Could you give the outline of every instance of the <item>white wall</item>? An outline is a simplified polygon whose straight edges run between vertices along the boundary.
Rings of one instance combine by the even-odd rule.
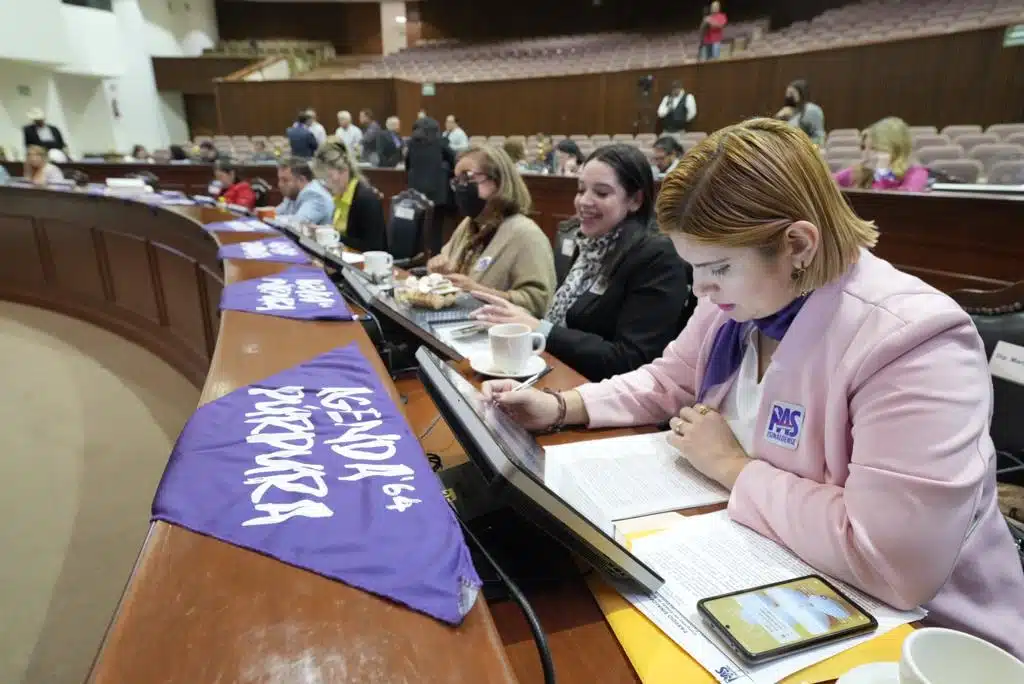
[[[404,1],[386,1],[380,3],[380,17],[382,33],[382,42],[383,54],[388,55],[408,47],[406,29],[406,24],[395,21],[396,17],[406,18],[406,6]]]
[[[0,145],[17,158],[23,158],[21,127],[27,123],[25,114],[30,107],[43,107],[49,122],[61,128],[75,157],[83,152],[128,151],[136,143],[154,150],[188,138],[182,94],[157,92],[151,61],[151,56],[194,57],[218,41],[214,0],[113,0],[113,12],[65,5],[58,0],[0,0]],[[20,96],[18,86],[27,86],[32,93]]]

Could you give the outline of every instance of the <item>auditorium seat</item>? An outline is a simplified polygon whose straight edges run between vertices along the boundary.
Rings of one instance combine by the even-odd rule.
[[[826,151],[826,159],[839,158],[852,158],[859,159],[861,156],[861,150],[859,146],[840,146],[835,147],[829,147]]]
[[[859,149],[861,142],[860,135],[856,136],[837,136],[826,139],[826,149],[841,148],[855,147]]]
[[[841,128],[829,131],[828,135],[828,139],[837,138],[849,138],[860,139],[860,130],[853,128]]]
[[[958,159],[956,160],[940,160],[929,164],[929,168],[942,172],[951,176],[960,181],[967,183],[977,183],[983,171],[983,166],[980,162],[974,159]]]
[[[977,146],[982,144],[1001,143],[1000,138],[994,134],[988,133],[975,133],[971,134],[962,134],[953,141],[962,147],[968,153]]]
[[[960,159],[965,156],[965,152],[963,148],[956,144],[950,145],[931,146],[923,147],[916,152],[916,157],[921,164],[928,165],[935,161]]]
[[[965,134],[978,134],[982,133],[982,129],[981,125],[967,124],[961,125],[951,125],[944,127],[941,131],[941,133],[949,137],[951,140],[956,141],[957,136]]]
[[[1002,185],[1024,185],[1024,160],[1017,160],[1015,161],[1004,161],[994,164],[987,175],[987,181],[989,184]]]
[[[1007,161],[1015,161],[1024,159],[1024,146],[1002,143],[988,143],[976,146],[972,151],[968,153],[968,157],[979,161],[984,168],[986,175],[997,163]]]
[[[1016,133],[1012,133],[1006,136],[1002,141],[1010,144],[1015,144],[1019,145],[1024,146],[1024,131]]]
[[[1001,139],[1006,140],[1008,136],[1020,133],[1024,133],[1024,123],[1005,123],[1003,124],[994,124],[989,126],[986,132],[1000,136]]]
[[[913,149],[915,152],[921,148],[931,146],[950,145],[951,141],[947,136],[938,134],[926,134],[922,133],[913,137]]]
[[[908,127],[911,134],[914,137],[921,135],[933,135],[938,133],[937,127],[933,126],[916,125]]]
[[[622,142],[631,140],[635,140],[633,134],[625,133],[627,134],[623,134],[614,134],[611,139],[615,142]]]
[[[688,140],[692,140],[696,142],[700,141],[707,137],[707,133],[700,131],[694,131],[692,132],[687,132],[682,135],[682,138]],[[640,139],[639,134],[636,139]]]

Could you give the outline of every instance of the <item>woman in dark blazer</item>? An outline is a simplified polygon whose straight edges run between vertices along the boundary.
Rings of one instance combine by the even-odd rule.
[[[331,136],[317,151],[313,161],[313,171],[333,195],[335,209],[333,217],[333,226],[338,231],[342,244],[361,252],[387,249],[386,226],[382,204],[375,191],[363,178],[357,163],[347,146],[337,138]]]
[[[693,308],[688,269],[676,252],[669,238],[656,232],[651,224],[655,196],[653,176],[647,158],[637,149],[627,145],[613,145],[598,149],[587,159],[580,174],[575,204],[580,223],[578,229],[562,239],[554,251],[571,257],[572,262],[543,321],[535,319],[525,311],[505,301],[478,295],[490,303],[476,313],[478,319],[491,323],[522,323],[547,336],[547,351],[593,382],[633,370],[657,358],[683,328]]]

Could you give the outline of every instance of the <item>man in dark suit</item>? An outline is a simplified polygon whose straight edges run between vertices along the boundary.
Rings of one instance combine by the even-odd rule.
[[[696,101],[692,93],[686,93],[679,81],[672,82],[671,93],[665,95],[658,107],[657,114],[662,124],[662,133],[673,133],[685,131],[687,126],[695,117],[697,113]]]
[[[43,111],[39,108],[33,108],[27,113],[31,123],[22,128],[25,149],[31,146],[42,146],[48,151],[56,149],[61,151],[67,157],[67,146],[60,130],[55,126],[46,124]]]
[[[386,121],[386,130],[381,132],[377,137],[376,142],[379,166],[385,168],[393,168],[404,161],[404,150],[405,144],[399,132],[400,122],[398,116],[391,116]]]
[[[294,124],[285,131],[290,145],[292,156],[304,159],[310,159],[315,155],[318,145],[315,137],[310,128],[311,118],[306,110],[300,112]]]

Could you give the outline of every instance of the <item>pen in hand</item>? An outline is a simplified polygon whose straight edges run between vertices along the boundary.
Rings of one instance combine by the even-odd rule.
[[[508,391],[515,392],[532,387],[541,379],[554,369],[550,366],[546,366],[543,370],[535,374],[515,387]]]

